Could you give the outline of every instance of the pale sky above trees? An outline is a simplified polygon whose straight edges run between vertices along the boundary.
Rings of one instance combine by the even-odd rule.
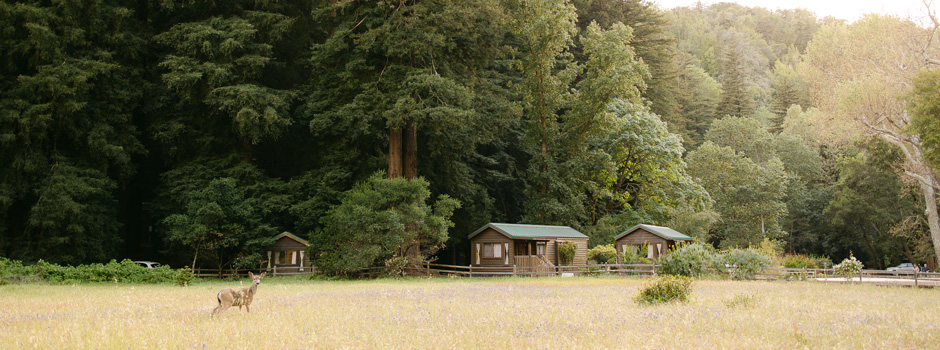
[[[820,17],[832,16],[838,18],[854,21],[865,14],[874,13],[893,15],[904,18],[909,17],[916,19],[926,16],[925,7],[922,0],[861,0],[845,1],[823,0],[790,0],[786,1],[774,0],[734,0],[730,1],[701,1],[705,6],[721,2],[732,2],[747,6],[758,6],[773,10],[780,9],[804,8],[815,13]],[[694,6],[699,0],[651,0],[662,8],[666,9],[683,6]],[[934,1],[936,8],[940,2]]]

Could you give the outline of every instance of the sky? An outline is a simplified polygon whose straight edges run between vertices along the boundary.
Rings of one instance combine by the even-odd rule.
[[[784,1],[778,0],[736,0],[716,1],[702,0],[703,5],[707,5],[720,2],[734,2],[744,6],[755,7],[764,7],[772,10],[781,9],[803,8],[815,13],[820,18],[828,16],[853,21],[869,13],[876,13],[893,15],[903,18],[921,19],[926,17],[926,11],[922,0],[788,0]],[[695,0],[650,0],[665,9],[683,6],[693,6],[699,1]],[[934,0],[933,8],[940,7],[940,1]]]

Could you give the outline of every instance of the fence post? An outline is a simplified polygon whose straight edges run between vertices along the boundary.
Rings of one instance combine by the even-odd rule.
[[[918,287],[918,272],[915,268],[914,274],[914,278],[915,284],[914,282],[914,287]]]
[[[469,278],[473,279],[472,278],[472,265],[470,265],[469,268]]]

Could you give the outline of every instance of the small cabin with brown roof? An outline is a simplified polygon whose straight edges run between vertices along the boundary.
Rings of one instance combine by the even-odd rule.
[[[304,267],[310,267],[309,257],[306,253],[309,243],[305,240],[289,232],[284,232],[274,237],[274,243],[268,248],[267,253],[268,262],[267,266],[269,270],[273,267],[290,270],[295,269],[298,271],[304,271]]]
[[[629,251],[642,254],[645,252],[637,252],[641,247],[646,246],[645,256],[650,259],[655,259],[665,254],[678,243],[683,242],[692,241],[693,238],[667,227],[639,224],[623,232],[615,237],[615,247],[619,256],[623,256],[625,252]]]
[[[573,242],[576,246],[576,254],[571,264],[578,265],[586,264],[588,237],[580,232],[567,226],[533,225],[523,224],[489,223],[469,235],[471,250],[471,266],[478,267],[513,267],[558,266],[559,262],[557,247],[564,242]]]

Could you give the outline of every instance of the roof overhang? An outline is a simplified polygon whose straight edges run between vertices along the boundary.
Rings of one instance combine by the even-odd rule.
[[[305,247],[309,247],[311,245],[307,241],[289,232],[284,232],[274,237],[275,241],[279,240],[283,238],[287,238],[295,241],[305,246]]]
[[[654,235],[667,240],[680,241],[691,241],[695,239],[682,234],[684,237],[668,237],[664,235],[657,231],[657,226],[648,225],[642,224],[638,224],[616,236],[613,240],[617,240],[623,237],[632,233],[641,228],[650,233]],[[681,234],[677,231],[667,228],[663,227],[663,228],[671,230],[677,233],[677,234]]]

